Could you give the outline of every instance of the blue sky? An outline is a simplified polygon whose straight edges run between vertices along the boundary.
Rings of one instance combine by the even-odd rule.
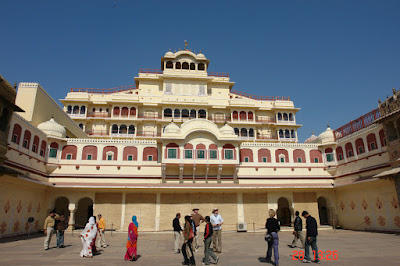
[[[197,51],[201,50],[211,62],[209,71],[229,73],[235,89],[260,95],[275,96],[290,96],[297,107],[301,108],[297,115],[297,122],[303,125],[298,134],[302,142],[314,131],[317,135],[324,130],[328,121],[333,129],[377,107],[378,99],[384,99],[391,94],[391,87],[400,88],[400,21],[399,17],[400,1],[353,1],[349,0],[315,1],[150,1],[106,0],[32,1],[2,0],[0,21],[2,26],[0,73],[10,82],[38,82],[56,99],[64,98],[70,88],[109,88],[133,84],[139,68],[160,68],[160,59],[169,48],[173,50],[183,47],[183,41],[188,40],[192,49]]]

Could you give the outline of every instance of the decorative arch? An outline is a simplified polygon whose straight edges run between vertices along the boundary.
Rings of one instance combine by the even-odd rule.
[[[306,156],[304,150],[300,149],[295,149],[293,152],[294,163],[306,163]]]
[[[253,112],[251,111],[249,111],[247,115],[248,115],[248,120],[253,120],[254,118]]]
[[[350,158],[354,156],[354,152],[352,144],[349,141],[348,144],[347,142],[345,146],[346,154],[347,158]]]
[[[71,160],[76,160],[77,154],[77,147],[74,145],[65,145],[62,150],[61,159],[67,159],[67,155],[70,154],[71,156]]]
[[[103,148],[102,156],[102,160],[107,160],[107,154],[110,152],[114,153],[113,154],[112,159],[113,161],[117,160],[118,156],[118,148],[115,146],[107,146]]]
[[[172,117],[172,110],[169,108],[168,108],[164,110],[164,117]]]
[[[47,145],[46,141],[42,140],[40,150],[40,156],[45,157],[46,153]]]
[[[22,129],[22,128],[19,124],[15,123],[17,124],[14,124],[13,131],[12,139],[11,141],[18,145],[19,145],[21,137]]]
[[[138,151],[137,152],[137,147],[131,146],[127,146],[129,147],[125,147],[123,151],[123,160],[126,161],[127,161],[129,156],[132,156],[132,161],[137,161]]]
[[[278,202],[277,217],[280,222],[282,226],[290,226],[291,224],[291,216],[290,205],[289,200],[284,197],[280,197],[278,200]]]
[[[129,111],[128,107],[123,107],[121,110],[121,116],[127,117],[129,112]]]
[[[198,111],[198,114],[199,118],[206,118],[206,111],[202,109]]]
[[[374,133],[370,133],[372,134],[367,135],[367,142],[368,150],[370,151],[374,150],[378,148],[377,144],[376,135]]]
[[[85,145],[82,151],[82,160],[97,160],[97,146],[91,145]]]
[[[136,116],[136,108],[135,107],[131,107],[130,110],[130,116]]]
[[[237,111],[233,111],[232,116],[233,120],[238,120],[238,112]]]
[[[168,157],[168,149],[171,148],[176,148],[176,159],[180,159],[180,154],[179,145],[175,143],[170,143],[166,145],[165,152],[165,159],[169,158]]]
[[[365,152],[364,143],[364,142],[362,138],[358,138],[355,142],[355,143],[357,154],[361,154]]]
[[[113,112],[113,116],[119,116],[120,114],[120,108],[118,107],[114,107]]]
[[[173,62],[171,61],[167,61],[166,66],[167,69],[173,69]]]
[[[247,115],[245,111],[241,111],[240,114],[240,120],[246,120],[247,116]]]
[[[340,146],[336,148],[336,150],[337,160],[340,161],[344,159],[343,150],[344,149]]]
[[[310,150],[310,162],[313,163],[320,163],[324,162],[322,160],[322,154],[320,150]]]
[[[38,153],[39,145],[39,138],[36,134],[33,139],[32,150],[32,152],[37,153]]]
[[[288,163],[289,161],[289,155],[287,150],[285,149],[277,149],[275,152],[276,162],[279,163]],[[281,160],[281,158],[284,158],[284,161]]]
[[[203,70],[201,71],[205,70],[205,66],[204,63],[199,63],[198,66],[198,70]]]
[[[187,62],[183,62],[182,65],[182,69],[189,69],[189,63]]]
[[[23,143],[23,147],[27,149],[29,149],[30,145],[31,136],[31,132],[29,130],[25,130],[24,134]]]
[[[246,161],[245,158],[248,158],[248,162],[253,162],[253,151],[251,149],[245,148],[247,149],[241,149],[240,152],[240,162],[244,162]]]
[[[152,158],[152,161],[157,161],[158,156],[158,152],[157,148],[153,147],[147,147],[143,149],[143,161],[150,161],[150,158]]]
[[[111,130],[112,134],[117,134],[119,130],[118,125],[114,124],[113,126],[112,124],[112,132]]]
[[[258,152],[258,162],[263,162],[270,163],[271,161],[271,153],[269,149],[259,149]]]
[[[236,149],[234,145],[230,144],[227,144],[223,145],[222,151],[222,155],[221,158],[226,159],[225,156],[225,150],[229,149],[233,149],[233,156],[234,154],[233,159],[236,160],[237,158]]]

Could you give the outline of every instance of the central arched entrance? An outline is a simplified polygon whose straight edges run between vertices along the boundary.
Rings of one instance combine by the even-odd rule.
[[[329,223],[329,217],[327,203],[326,199],[323,197],[319,197],[317,200],[319,213],[320,223],[322,225],[328,225]]]
[[[65,197],[58,197],[55,202],[55,207],[54,211],[59,215],[64,215],[65,217],[69,217],[70,213],[69,208],[69,199]]]
[[[291,224],[291,214],[289,205],[289,201],[286,198],[282,197],[278,199],[278,204],[277,217],[281,224],[281,226],[290,226]]]
[[[89,217],[93,216],[93,200],[90,198],[86,197],[81,199],[80,199],[78,203],[78,207],[76,213],[75,224],[76,224],[75,228],[83,228],[86,224],[88,221]]]

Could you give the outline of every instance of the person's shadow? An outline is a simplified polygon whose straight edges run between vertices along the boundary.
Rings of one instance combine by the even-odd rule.
[[[275,265],[275,263],[270,260],[268,260],[264,257],[259,257],[258,260],[260,263],[269,263],[273,265]]]
[[[141,258],[141,255],[137,255],[135,260],[134,258],[132,261],[136,261],[139,260],[140,256]]]

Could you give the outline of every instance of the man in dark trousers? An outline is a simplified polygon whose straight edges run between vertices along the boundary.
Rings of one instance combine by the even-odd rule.
[[[180,253],[179,247],[180,245],[180,233],[182,230],[179,220],[181,216],[180,213],[177,213],[176,216],[173,221],[174,239],[175,239],[174,250],[175,253]]]
[[[317,237],[318,233],[317,228],[317,223],[314,217],[313,217],[306,211],[302,211],[302,216],[306,218],[306,227],[307,231],[305,245],[305,256],[303,262],[307,263],[311,263],[311,259],[309,255],[309,247],[311,246],[312,249],[315,253],[315,258],[314,258],[314,254],[312,254],[315,263],[319,263],[318,251],[317,242]]]
[[[296,244],[299,238],[303,246],[300,248],[304,248],[305,247],[304,238],[302,234],[302,220],[299,216],[299,211],[296,211],[295,213],[296,217],[294,221],[294,230],[293,232],[294,236],[294,240],[293,240],[291,245],[289,245],[289,247],[294,248],[296,247]]]

